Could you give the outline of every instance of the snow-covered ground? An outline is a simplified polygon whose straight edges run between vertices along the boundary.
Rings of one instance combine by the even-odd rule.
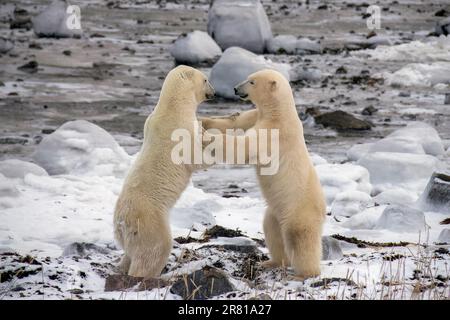
[[[324,257],[321,277],[303,281],[295,280],[291,269],[263,270],[260,262],[268,258],[261,224],[265,208],[252,167],[246,166],[233,167],[220,165],[194,174],[193,181],[171,212],[173,249],[158,289],[148,283],[142,291],[139,282],[110,288],[122,252],[113,239],[112,214],[125,175],[132,164],[142,141],[142,125],[158,98],[162,79],[174,64],[170,49],[177,38],[183,59],[193,62],[208,60],[200,69],[212,76],[210,64],[219,52],[199,47],[199,31],[206,31],[209,0],[176,3],[156,1],[140,2],[125,0],[111,2],[82,0],[76,2],[81,6],[83,33],[80,39],[37,38],[32,29],[10,29],[9,22],[14,12],[14,4],[0,4],[0,36],[5,37],[8,51],[0,60],[0,299],[99,299],[181,299],[180,292],[176,287],[189,274],[212,266],[226,275],[227,289],[213,299],[244,299],[258,297],[277,299],[447,299],[450,295],[449,280],[450,243],[449,206],[426,202],[427,185],[434,171],[450,174],[450,114],[444,95],[449,93],[450,36],[428,37],[439,17],[434,14],[449,1],[382,1],[382,29],[370,38],[363,17],[365,6],[358,1],[336,1],[319,10],[320,1],[312,0],[299,6],[297,2],[263,0],[276,42],[271,54],[259,55],[240,51],[228,60],[229,52],[223,54],[226,63],[217,77],[227,93],[244,75],[244,59],[254,66],[285,66],[289,73],[299,114],[304,119],[305,137],[326,195],[328,213],[324,231]],[[342,110],[375,124],[370,131],[359,132],[339,132],[316,125],[312,116],[305,117],[306,109],[312,107],[321,112]],[[222,115],[251,108],[245,103],[217,99],[198,108],[201,115]],[[50,1],[17,0],[17,4],[35,17]],[[32,59],[39,64],[30,74],[17,68]],[[240,73],[229,84],[230,73],[237,65]],[[375,106],[373,114],[365,115],[362,109]]]

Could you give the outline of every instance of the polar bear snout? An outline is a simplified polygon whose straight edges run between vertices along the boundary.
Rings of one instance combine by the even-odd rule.
[[[245,89],[245,85],[246,85],[248,81],[245,81],[241,83],[234,87],[234,91],[235,95],[239,96],[240,98],[244,99],[248,97],[248,94]]]

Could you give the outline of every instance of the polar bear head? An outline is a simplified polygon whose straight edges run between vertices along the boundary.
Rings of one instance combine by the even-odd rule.
[[[196,103],[197,105],[206,100],[213,98],[215,93],[213,88],[204,74],[198,70],[188,66],[180,65],[170,71],[165,80],[161,92],[161,99],[168,101],[184,101],[182,102],[191,101]]]
[[[248,76],[248,79],[239,84],[234,88],[235,94],[244,100],[249,100],[254,103],[257,107],[267,105],[280,105],[285,98],[292,99],[293,97],[291,88],[287,79],[282,74],[277,71],[269,69],[264,69]]]

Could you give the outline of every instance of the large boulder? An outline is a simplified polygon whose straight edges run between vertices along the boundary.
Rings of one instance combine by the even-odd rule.
[[[385,229],[390,230],[396,232],[415,232],[424,231],[426,226],[426,222],[424,213],[420,210],[408,206],[402,205],[388,205],[384,210],[381,216],[378,220],[375,229]]]
[[[448,36],[450,33],[450,17],[448,17],[436,23],[435,29],[435,33],[440,36],[441,35],[443,35]]]
[[[190,33],[180,35],[170,49],[170,53],[175,59],[177,63],[182,63],[190,65],[197,65],[203,63],[213,63],[222,54],[222,50],[210,36],[205,32],[196,30]]]
[[[433,173],[426,187],[419,200],[422,210],[435,211],[450,214],[450,176],[446,174],[440,173]]]
[[[226,98],[235,99],[239,99],[234,93],[234,87],[238,84],[246,79],[251,74],[263,69],[273,69],[280,72],[289,80],[289,74],[290,66],[285,64],[274,63],[262,56],[257,55],[247,50],[237,47],[232,47],[225,50],[221,57],[213,67],[210,74],[210,80],[216,92],[216,94]]]
[[[55,0],[38,15],[32,19],[34,32],[40,37],[51,37],[62,38],[79,36],[82,32],[81,25],[77,26],[71,22],[73,22],[74,14],[67,13],[68,2],[64,0]]]
[[[235,46],[241,47],[256,53],[264,53],[266,46],[266,42],[272,37],[272,33],[270,23],[266,14],[264,8],[259,0],[214,0],[208,14],[208,22],[207,29],[212,38],[216,41],[223,50]]]
[[[73,173],[74,174],[112,175],[118,175],[122,176],[128,169],[131,162],[131,158],[118,144],[110,134],[103,129],[94,124],[84,120],[68,121],[51,134],[45,137],[39,145],[33,157],[36,163],[46,169],[48,173],[52,175]]]
[[[315,122],[326,127],[330,127],[339,131],[352,130],[370,130],[372,126],[369,122],[359,119],[352,115],[346,112],[339,110],[334,111],[321,114],[315,117]]]
[[[307,38],[298,38],[292,35],[279,35],[268,40],[267,45],[267,52],[275,54],[281,53],[302,55],[305,54],[317,54],[322,52],[321,43],[311,40]]]

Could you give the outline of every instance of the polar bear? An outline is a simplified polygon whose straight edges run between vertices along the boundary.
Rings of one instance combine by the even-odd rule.
[[[247,80],[235,87],[235,93],[243,99],[252,101],[257,109],[224,118],[200,118],[203,127],[208,132],[210,128],[220,129],[222,133],[229,128],[242,128],[248,131],[242,136],[225,135],[226,139],[234,139],[234,149],[241,143],[246,146],[250,144],[250,131],[259,137],[260,133],[259,129],[279,129],[279,163],[278,172],[272,175],[262,175],[260,170],[261,163],[256,162],[258,178],[262,192],[267,204],[263,225],[266,243],[272,259],[264,263],[266,267],[291,266],[294,270],[297,278],[303,279],[320,275],[321,245],[322,227],[325,220],[326,205],[321,185],[311,160],[304,140],[302,124],[297,113],[291,88],[288,82],[282,74],[276,71],[266,69],[250,75]],[[245,148],[246,161],[250,161],[251,154]],[[225,154],[228,144],[226,143],[223,151]]]
[[[177,129],[186,129],[194,137],[199,134],[195,127],[197,123],[196,112],[198,106],[202,101],[212,98],[214,91],[206,76],[196,69],[185,66],[179,66],[169,72],[163,84],[157,106],[145,122],[143,144],[139,154],[126,179],[116,204],[114,216],[114,229],[115,237],[124,250],[124,255],[119,266],[121,271],[135,277],[158,277],[166,264],[172,245],[172,240],[169,222],[169,211],[187,186],[196,165],[183,164],[177,164],[172,161],[171,153],[175,143],[171,139],[173,131]]]

